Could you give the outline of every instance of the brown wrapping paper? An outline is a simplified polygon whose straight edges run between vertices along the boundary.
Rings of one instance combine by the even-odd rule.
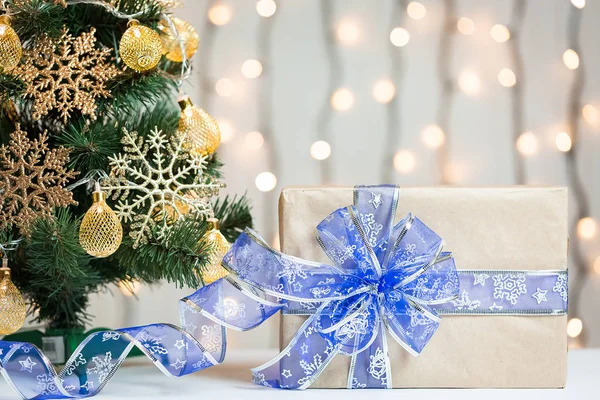
[[[453,252],[458,269],[521,270],[547,270],[566,269],[568,237],[567,216],[567,189],[556,187],[515,187],[493,188],[416,187],[402,188],[397,212],[396,221],[411,211],[445,240],[445,250]],[[560,388],[565,386],[567,357],[566,316],[463,316],[445,315],[438,330],[419,357],[413,357],[404,350],[388,335],[389,350],[392,363],[393,386],[397,388],[415,387],[456,388]],[[319,222],[335,209],[352,204],[354,189],[350,187],[284,188],[280,198],[280,237],[283,252],[306,259],[330,263],[315,239],[313,230]],[[311,388],[346,388],[350,357],[337,355]],[[281,323],[281,349],[287,345],[307,317],[284,314]]]

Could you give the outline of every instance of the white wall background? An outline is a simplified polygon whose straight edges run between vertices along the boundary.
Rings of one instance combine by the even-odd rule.
[[[316,139],[316,119],[319,108],[327,98],[327,61],[323,40],[319,2],[332,0],[277,0],[278,10],[271,40],[272,61],[267,67],[272,74],[274,142],[252,152],[244,144],[245,133],[257,129],[257,90],[264,81],[244,79],[239,69],[244,60],[257,57],[257,26],[265,21],[256,13],[254,0],[222,0],[232,11],[231,23],[217,28],[213,50],[206,59],[193,58],[207,70],[210,79],[229,78],[236,84],[232,97],[219,97],[210,91],[202,95],[198,75],[192,76],[188,92],[196,100],[211,98],[209,110],[216,118],[228,120],[234,127],[234,137],[218,150],[225,164],[227,193],[247,193],[252,200],[258,231],[266,235],[274,235],[278,191],[284,186],[320,184],[320,162],[310,158],[309,147]],[[455,77],[467,69],[476,72],[481,80],[481,91],[475,96],[456,93],[449,134],[451,161],[460,170],[457,185],[512,185],[513,179],[510,90],[498,84],[497,75],[502,68],[512,66],[507,45],[493,42],[488,31],[496,23],[509,25],[513,1],[457,0],[457,14],[475,20],[476,32],[470,36],[457,35],[451,69]],[[360,26],[360,40],[355,46],[339,47],[343,64],[342,84],[354,92],[356,100],[352,110],[334,114],[331,129],[333,180],[335,184],[381,183],[380,159],[384,153],[386,107],[376,102],[370,93],[375,80],[390,77],[389,23],[392,0],[336,0],[334,4],[336,19],[351,18]],[[565,129],[568,93],[574,73],[563,65],[561,57],[568,45],[566,27],[571,4],[568,0],[529,0],[521,39],[525,66],[524,75],[525,129],[533,132],[539,140],[539,152],[526,160],[528,183],[567,186],[564,155],[555,149],[554,140],[556,133]],[[443,10],[441,0],[422,0],[428,11],[422,20],[404,19],[403,26],[412,33],[409,44],[401,49],[405,72],[399,89],[401,124],[399,146],[413,151],[417,161],[415,171],[405,176],[394,173],[394,183],[405,185],[435,185],[439,181],[435,152],[423,145],[420,133],[424,126],[434,122],[440,89],[436,73],[436,61]],[[141,288],[138,300],[123,296],[118,289],[95,297],[90,312],[97,316],[93,325],[115,327],[156,322],[177,322],[177,299],[193,291],[165,285]],[[600,47],[598,43],[600,12],[600,1],[589,0],[584,10],[581,41],[587,79],[582,102],[593,104],[600,110]],[[600,222],[600,161],[596,156],[600,150],[600,126],[582,122],[578,146],[580,150],[579,166],[591,200],[591,215]],[[591,273],[583,293],[582,315],[590,346],[600,346],[600,275]],[[230,347],[276,347],[278,338],[276,319],[252,332],[230,334]],[[274,171],[279,181],[274,191],[264,194],[254,186],[255,175],[265,170],[268,149],[277,152],[281,161],[280,169]],[[206,20],[207,1],[190,1],[176,14],[191,22],[201,34]],[[584,243],[591,272],[593,259],[600,255],[600,236]]]

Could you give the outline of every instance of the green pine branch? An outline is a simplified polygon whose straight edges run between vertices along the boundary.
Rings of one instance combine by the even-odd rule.
[[[247,197],[244,195],[239,198],[235,195],[232,199],[229,195],[224,198],[218,198],[213,204],[214,215],[219,219],[219,225],[221,233],[225,236],[228,241],[232,243],[236,240],[239,235],[246,227],[251,228],[253,227],[252,217],[250,212],[251,210]]]

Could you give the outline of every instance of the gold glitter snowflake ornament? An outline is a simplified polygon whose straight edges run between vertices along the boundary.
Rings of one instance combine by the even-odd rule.
[[[147,243],[149,238],[155,234],[158,239],[162,238],[175,221],[188,215],[202,215],[209,216],[213,213],[209,199],[217,194],[222,185],[214,179],[203,174],[207,159],[201,155],[189,153],[183,146],[183,136],[178,134],[168,137],[155,127],[145,139],[136,133],[123,129],[122,143],[124,148],[124,153],[110,158],[111,172],[110,176],[101,182],[102,190],[109,192],[113,200],[118,200],[114,209],[123,222],[131,221],[129,235],[134,240],[133,247],[136,248],[141,244]],[[138,193],[130,203],[130,195],[132,191]]]
[[[10,144],[0,146],[0,230],[4,230],[12,224],[18,227],[22,235],[29,235],[31,223],[38,217],[51,216],[53,207],[64,207],[77,204],[72,197],[72,193],[64,188],[68,181],[76,177],[78,173],[67,169],[65,165],[69,160],[69,150],[61,146],[50,149],[47,143],[48,136],[45,132],[40,135],[38,139],[32,140],[28,139],[26,132],[20,130],[18,123],[16,129],[11,135]]]
[[[32,118],[37,120],[54,110],[59,113],[65,123],[70,116],[75,109],[95,120],[96,102],[96,98],[105,98],[110,97],[110,93],[106,86],[107,82],[116,77],[119,73],[118,69],[114,66],[110,57],[110,48],[100,49],[96,47],[95,29],[93,27],[90,31],[75,38],[65,28],[60,38],[55,40],[45,34],[32,49],[25,51],[23,61],[15,70],[14,74],[23,80],[27,85],[24,97],[33,99],[33,109]]]

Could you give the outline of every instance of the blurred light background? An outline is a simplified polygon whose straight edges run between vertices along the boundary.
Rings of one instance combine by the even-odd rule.
[[[570,253],[570,318],[567,330],[573,347],[600,346],[600,160],[600,47],[597,43],[600,2],[587,0],[423,0],[419,2],[391,0],[189,0],[176,14],[194,25],[201,37],[200,49],[194,57],[194,70],[187,93],[220,121],[223,141],[218,153],[226,164],[227,193],[247,193],[253,202],[256,225],[262,235],[277,243],[277,198],[281,187],[295,185],[390,183],[415,186],[444,184],[487,185],[539,184],[569,186],[570,195],[571,240]],[[166,285],[136,288],[138,299],[124,295],[118,288],[97,296],[93,303],[94,326],[116,327],[155,322],[177,322],[177,300],[194,290]],[[230,348],[266,348],[278,346],[277,318],[249,333],[229,332]]]

